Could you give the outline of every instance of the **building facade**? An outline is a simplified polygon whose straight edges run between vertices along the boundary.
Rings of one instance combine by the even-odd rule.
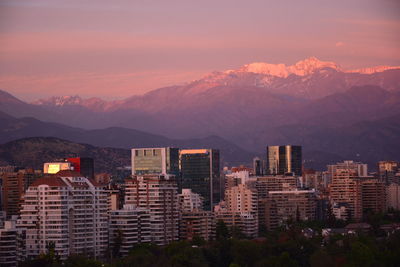
[[[162,174],[170,174],[175,175],[178,183],[180,181],[177,179],[179,176],[179,148],[174,148],[167,147],[163,148],[133,148],[131,157],[132,163],[132,175]]]
[[[220,166],[219,151],[214,149],[189,149],[185,150],[181,150],[179,156],[180,167],[182,183],[182,188],[190,188],[193,192],[201,195],[204,200],[204,209],[209,210],[220,201]]]
[[[285,146],[267,146],[267,153],[266,170],[268,175],[281,175],[290,174],[302,176],[302,147],[300,146],[287,145]]]
[[[123,209],[115,210],[110,211],[109,232],[110,247],[114,257],[126,257],[135,244],[147,243],[151,243],[151,231],[152,229],[150,221],[150,215],[148,209],[138,208],[134,205],[128,205],[124,205]]]
[[[21,199],[23,196],[25,191],[28,187],[31,184],[38,178],[43,175],[41,171],[36,171],[32,169],[26,169],[16,170],[9,172],[5,172],[0,175],[1,185],[1,198],[2,210],[6,212],[7,217],[10,217],[14,215],[18,215],[19,213],[21,203]]]
[[[274,229],[278,227],[283,225],[290,220],[295,221],[300,221],[315,220],[316,216],[316,194],[315,190],[291,190],[287,191],[272,191],[268,192],[268,196],[265,201],[265,216],[266,228],[269,230]]]
[[[22,228],[17,227],[15,220],[4,221],[4,227],[0,229],[0,266],[5,267],[9,266],[10,267],[18,266],[18,262],[24,261],[26,256],[26,230]]]
[[[46,253],[48,245],[52,242],[55,246],[55,252],[59,255],[61,259],[65,259],[72,254],[82,254],[96,258],[100,258],[104,256],[108,246],[108,195],[105,189],[78,173],[71,171],[61,171],[55,176],[39,178],[30,186],[26,192],[22,206],[20,218],[18,223],[20,227],[26,228],[27,255],[30,259],[42,253]]]
[[[161,174],[159,175],[151,175],[133,176],[133,178],[127,179],[125,181],[125,204],[129,204],[134,205],[139,208],[147,209],[149,211],[151,227],[151,242],[160,245],[165,245],[178,239],[179,202],[178,204],[177,186],[174,175]]]

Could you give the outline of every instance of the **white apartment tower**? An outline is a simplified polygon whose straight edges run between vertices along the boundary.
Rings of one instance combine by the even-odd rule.
[[[53,242],[55,246],[55,252],[59,255],[61,259],[65,259],[72,254],[83,254],[91,257],[100,258],[104,255],[108,245],[108,199],[107,191],[93,181],[82,176],[78,173],[71,171],[60,171],[55,176],[39,178],[27,189],[21,209],[21,217],[18,223],[22,227],[26,228],[26,249],[28,257],[34,257],[42,253],[46,253],[48,244]]]

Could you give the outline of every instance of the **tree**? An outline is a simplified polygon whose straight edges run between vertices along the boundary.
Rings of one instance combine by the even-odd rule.
[[[226,239],[229,237],[229,233],[228,228],[223,220],[218,220],[216,227],[216,236],[217,240]]]
[[[115,258],[119,258],[121,255],[120,251],[123,241],[123,234],[121,229],[117,229],[115,233],[114,232],[114,237],[112,251],[112,257]]]

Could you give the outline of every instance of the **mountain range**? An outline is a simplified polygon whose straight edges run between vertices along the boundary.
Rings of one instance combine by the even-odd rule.
[[[78,96],[57,96],[28,103],[21,101],[4,91],[0,92],[0,110],[16,120],[11,125],[21,125],[35,117],[35,130],[44,127],[57,128],[57,135],[48,128],[47,135],[100,146],[127,147],[134,145],[152,146],[157,144],[196,145],[206,144],[204,140],[214,140],[210,144],[224,143],[223,147],[232,147],[239,155],[238,161],[253,154],[262,153],[266,145],[285,144],[296,144],[303,145],[305,155],[310,155],[309,162],[321,162],[316,165],[343,158],[363,160],[368,163],[387,159],[400,160],[400,155],[394,151],[399,147],[400,101],[400,67],[381,66],[356,70],[344,70],[334,62],[325,62],[312,57],[290,66],[282,64],[256,63],[247,64],[237,69],[211,73],[200,79],[183,85],[160,88],[139,96],[133,96],[122,100],[108,101],[97,98],[83,99]],[[19,128],[12,133],[1,127],[2,142],[44,133]],[[164,142],[146,141],[137,137],[138,132],[145,136],[157,136],[158,140],[169,140]],[[126,136],[136,136],[129,139]],[[227,156],[230,160],[237,160]]]

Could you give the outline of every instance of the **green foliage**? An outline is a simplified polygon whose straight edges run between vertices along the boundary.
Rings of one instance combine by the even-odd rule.
[[[229,237],[229,232],[228,228],[223,220],[218,220],[216,227],[216,236],[217,240],[226,239]]]
[[[265,239],[250,240],[242,239],[240,235],[231,231],[232,237],[223,221],[218,222],[217,239],[212,241],[206,241],[196,235],[191,241],[183,241],[175,242],[163,247],[152,244],[142,244],[134,247],[126,258],[115,258],[106,265],[112,267],[133,266],[142,266],[146,267],[155,266],[180,267],[187,266],[201,267],[205,266],[218,267],[238,267],[285,266],[317,267],[322,266],[326,267],[341,266],[397,266],[400,261],[400,231],[388,234],[374,231],[368,233],[352,235],[334,235],[326,240],[320,235],[305,238],[302,230],[307,227],[318,231],[325,226],[319,222],[298,222],[294,220],[285,227],[272,231],[266,232]],[[55,253],[53,244],[49,244],[47,253],[34,260],[23,262],[20,266],[56,267],[61,266],[89,266],[98,267],[103,266],[101,262],[81,256],[72,256],[61,264]],[[371,214],[370,221],[375,221],[378,226],[392,218],[399,216],[394,212],[388,220],[388,214]]]

